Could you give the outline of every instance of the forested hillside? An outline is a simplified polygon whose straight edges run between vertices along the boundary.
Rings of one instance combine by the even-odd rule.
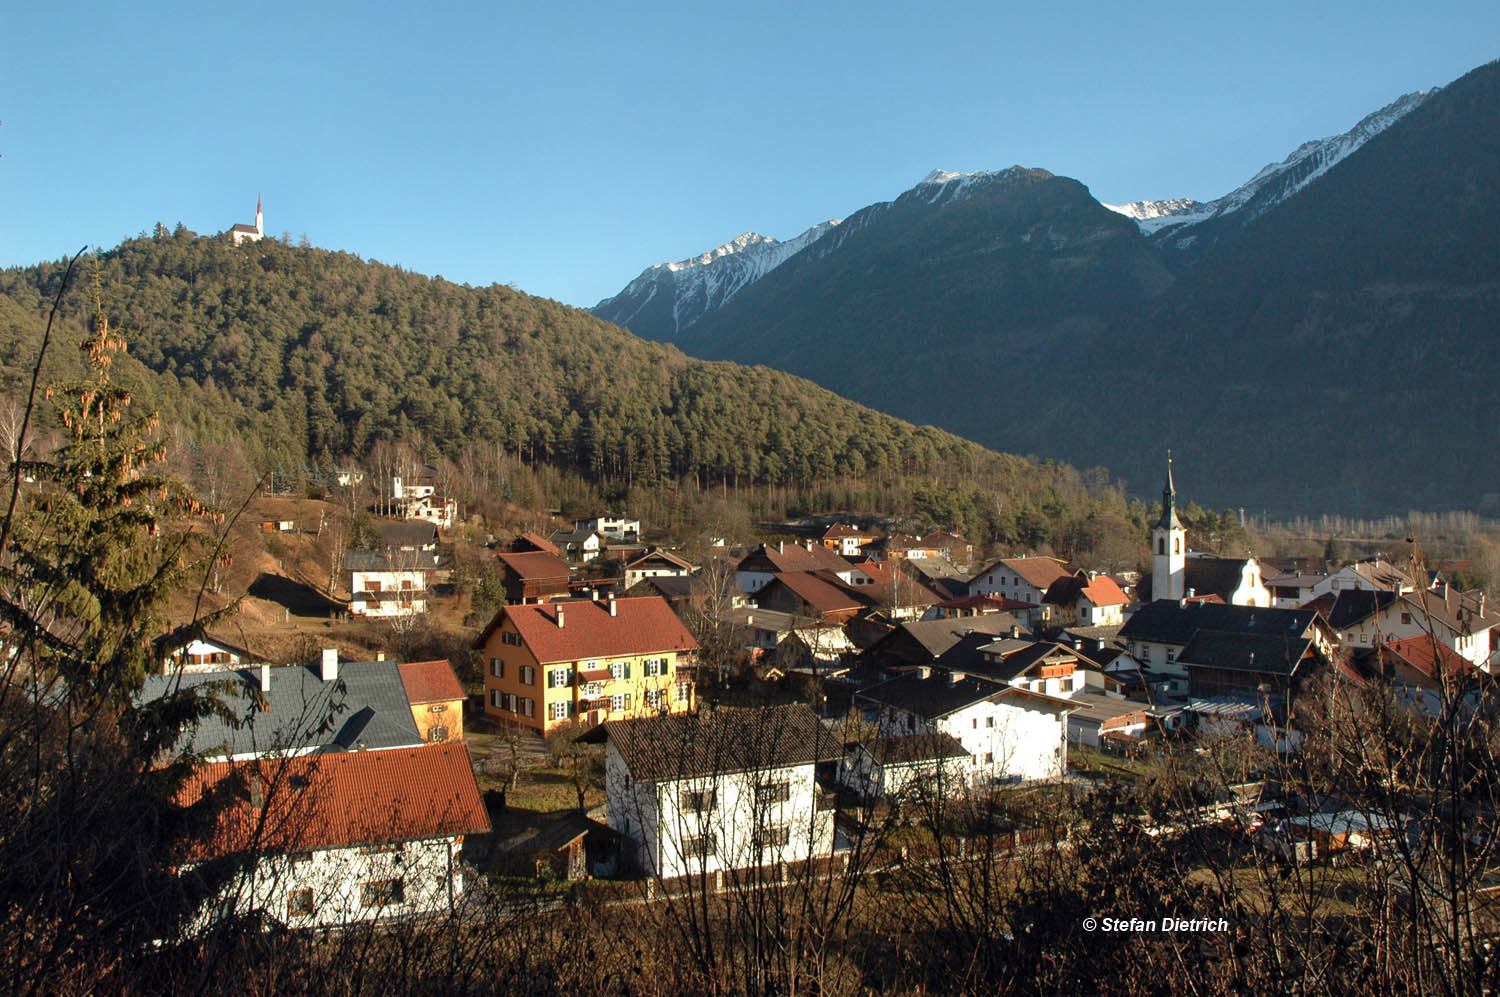
[[[375,440],[423,434],[450,456],[466,440],[490,441],[519,456],[573,468],[587,475],[651,480],[695,475],[710,481],[781,483],[793,479],[891,470],[917,471],[997,459],[975,445],[931,428],[920,429],[846,401],[806,381],[765,369],[691,360],[672,347],[648,343],[577,310],[498,285],[476,289],[331,252],[264,242],[237,248],[221,240],[200,239],[181,229],[126,242],[98,258],[106,306],[144,367],[164,375],[155,386],[161,400],[207,426],[247,433],[263,458],[293,462],[316,456],[362,455]],[[9,377],[18,376],[62,269],[45,264],[0,273],[0,291],[21,307],[5,325]],[[66,311],[75,316],[83,299],[73,296]]]
[[[803,379],[764,368],[693,360],[671,346],[646,342],[589,314],[503,286],[467,287],[338,253],[266,241],[244,246],[161,228],[99,255],[96,270],[105,308],[130,345],[120,371],[194,453],[229,445],[258,470],[364,460],[379,441],[411,443],[425,458],[462,464],[472,472],[454,485],[467,507],[502,498],[532,508],[578,504],[578,487],[555,488],[557,470],[645,513],[655,506],[664,521],[679,518],[661,502],[676,489],[756,490],[744,507],[756,518],[832,509],[908,516],[967,532],[976,542],[1018,548],[1052,544],[1071,553],[1109,549],[1111,562],[1131,564],[1143,536],[1144,509],[1128,506],[1102,469],[1082,475],[1068,467],[1000,455],[933,427],[919,428],[845,400]],[[0,395],[14,405],[25,386],[62,265],[43,264],[0,272]],[[43,379],[70,374],[78,359],[71,349],[89,295],[77,289],[65,297],[64,322]],[[533,470],[551,475],[535,487],[508,484]]]

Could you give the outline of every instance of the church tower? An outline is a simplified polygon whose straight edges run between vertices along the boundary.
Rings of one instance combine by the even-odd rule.
[[[261,197],[258,193],[257,200],[257,208],[255,218],[255,230],[259,238],[264,236],[262,205]]]
[[[1163,492],[1163,505],[1161,518],[1152,531],[1153,568],[1151,598],[1179,600],[1185,595],[1185,530],[1175,511],[1175,488],[1172,473],[1172,463],[1169,451],[1166,483]]]

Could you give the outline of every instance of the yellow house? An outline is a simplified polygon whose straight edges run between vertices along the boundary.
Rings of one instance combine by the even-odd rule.
[[[465,694],[448,660],[425,661],[398,664],[399,674],[405,687],[415,723],[424,742],[439,743],[450,740],[463,741],[463,709]]]
[[[475,642],[485,658],[485,712],[490,718],[534,728],[543,734],[575,720],[586,725],[630,717],[689,712],[694,708],[697,643],[664,599],[653,596],[595,601],[582,600],[503,607]]]

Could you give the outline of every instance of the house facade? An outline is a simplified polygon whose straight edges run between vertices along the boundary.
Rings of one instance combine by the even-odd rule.
[[[246,855],[245,864],[220,886],[200,915],[200,928],[220,917],[255,913],[290,928],[329,928],[364,921],[454,914],[466,887],[458,854],[465,835],[489,832],[490,826],[464,745],[455,743],[415,748],[212,763],[197,770],[182,792],[179,801],[188,806],[212,792],[229,789],[228,803],[219,811],[214,836],[182,858],[186,876],[201,862],[224,856]]]
[[[575,721],[590,725],[630,717],[689,712],[695,705],[697,643],[664,599],[655,596],[598,601],[580,600],[503,607],[475,643],[485,659],[485,714],[493,719],[546,732]]]
[[[349,572],[351,597],[348,611],[355,616],[384,617],[410,616],[426,612],[428,595],[428,576],[437,566],[435,555],[429,551],[350,551],[345,558],[345,569]]]
[[[583,740],[605,744],[606,794],[609,826],[627,842],[632,861],[646,875],[668,879],[793,862],[832,855],[834,826],[832,806],[816,782],[816,765],[841,759],[842,747],[805,704],[755,709],[721,709],[699,716],[652,717],[606,723],[584,735]]]
[[[401,663],[398,668],[411,708],[414,722],[423,741],[433,743],[463,740],[463,708],[466,697],[449,661],[444,659],[424,662]]]
[[[973,759],[972,774],[977,781],[998,780],[1031,781],[1060,777],[1066,770],[1066,717],[1071,707],[1067,700],[964,673],[921,668],[857,693],[855,701],[877,725],[883,737],[941,733],[951,735]]]

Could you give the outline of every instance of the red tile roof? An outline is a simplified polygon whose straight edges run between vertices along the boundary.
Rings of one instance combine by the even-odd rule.
[[[570,574],[570,569],[567,563],[555,554],[539,551],[502,553],[498,555],[499,560],[521,580],[533,580],[559,578],[566,580]]]
[[[820,545],[814,545],[811,550],[797,544],[767,544],[748,555],[739,563],[738,571],[769,571],[773,573],[800,571],[830,570],[836,573],[850,571],[851,564],[832,551]]]
[[[485,636],[496,627],[501,616],[509,618],[539,664],[695,650],[698,644],[665,600],[658,596],[616,598],[614,617],[605,601],[578,600],[538,605],[506,606]],[[558,626],[558,614],[563,615],[563,626]]]
[[[999,562],[1037,589],[1043,592],[1057,579],[1068,576],[1070,572],[1058,558],[1042,556],[1005,558]]]
[[[1443,674],[1449,678],[1468,673],[1474,668],[1473,664],[1446,645],[1436,641],[1428,635],[1422,635],[1387,642],[1383,646],[1385,650],[1397,656],[1429,679],[1438,681],[1438,664],[1441,663]]]
[[[868,608],[873,603],[859,598],[839,584],[833,575],[831,581],[809,572],[795,571],[778,574],[770,585],[781,584],[805,604],[821,614]]]
[[[456,742],[429,746],[216,763],[200,768],[179,794],[179,802],[190,807],[214,789],[228,792],[211,838],[200,843],[183,858],[192,861],[251,848],[273,852],[304,851],[426,839],[490,831],[490,826],[464,745]]]
[[[537,551],[551,554],[560,558],[562,551],[548,540],[533,532],[523,532],[513,542],[513,549],[517,552]]]
[[[439,660],[398,664],[398,669],[410,702],[416,704],[447,702],[465,699],[465,694],[448,660]]]

